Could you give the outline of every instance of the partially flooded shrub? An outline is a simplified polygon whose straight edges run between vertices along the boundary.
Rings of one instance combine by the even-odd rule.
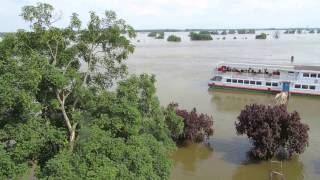
[[[179,136],[179,140],[180,142],[188,140],[188,141],[195,142],[201,142],[208,139],[213,133],[214,131],[213,125],[213,121],[212,117],[202,113],[198,114],[195,108],[192,111],[188,112],[189,111],[183,109],[179,109],[178,104],[176,103],[172,103],[168,105],[168,108],[174,108],[177,115],[183,118],[184,125],[184,129],[182,135]]]
[[[278,106],[269,106],[253,104],[254,105],[247,105],[244,110],[242,110],[235,124],[238,135],[246,134],[248,138],[252,141],[254,147],[251,151],[252,156],[259,159],[269,159],[275,156],[281,156],[281,158],[287,157],[290,158],[295,153],[299,154],[303,153],[305,149],[308,144],[308,132],[309,128],[308,125],[302,123],[299,114],[295,111],[291,113],[288,112],[286,106],[282,105]]]

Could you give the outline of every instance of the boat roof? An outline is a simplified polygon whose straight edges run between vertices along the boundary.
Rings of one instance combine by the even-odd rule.
[[[302,71],[300,70],[305,71],[320,71],[320,66],[305,65],[295,65],[294,68],[296,70]]]
[[[217,65],[220,66],[229,66],[241,68],[264,68],[278,70],[290,71],[309,72],[320,71],[320,65],[311,65],[291,64],[271,64],[253,63],[243,63],[225,62],[221,62]]]

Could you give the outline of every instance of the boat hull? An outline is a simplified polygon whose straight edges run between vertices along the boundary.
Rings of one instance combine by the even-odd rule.
[[[214,89],[231,90],[236,90],[248,92],[255,93],[262,93],[275,94],[280,92],[282,91],[273,90],[269,89],[255,88],[244,87],[234,86],[222,85],[213,83],[209,83],[208,85],[210,89]],[[320,97],[320,94],[312,93],[314,94],[308,93],[295,92],[291,91],[290,94],[294,95],[305,96],[316,96]]]

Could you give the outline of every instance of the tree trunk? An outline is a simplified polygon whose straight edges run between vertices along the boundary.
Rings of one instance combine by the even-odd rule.
[[[59,91],[56,91],[56,95],[58,100],[60,104],[60,109],[63,115],[63,117],[69,132],[69,139],[70,147],[70,151],[73,151],[76,135],[76,131],[77,123],[75,123],[72,125],[71,126],[71,122],[67,114],[65,107],[65,101],[69,94],[66,95],[66,97],[63,93],[61,98]]]

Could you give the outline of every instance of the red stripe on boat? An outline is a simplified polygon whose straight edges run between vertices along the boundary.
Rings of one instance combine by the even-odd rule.
[[[208,86],[224,87],[225,88],[233,88],[246,89],[250,90],[263,91],[278,92],[282,92],[278,90],[265,89],[253,88],[249,87],[235,86],[219,85],[212,83],[213,84],[208,84]],[[320,94],[310,93],[305,93],[293,91],[290,91],[291,94],[295,94],[308,95],[313,95],[320,96]]]

